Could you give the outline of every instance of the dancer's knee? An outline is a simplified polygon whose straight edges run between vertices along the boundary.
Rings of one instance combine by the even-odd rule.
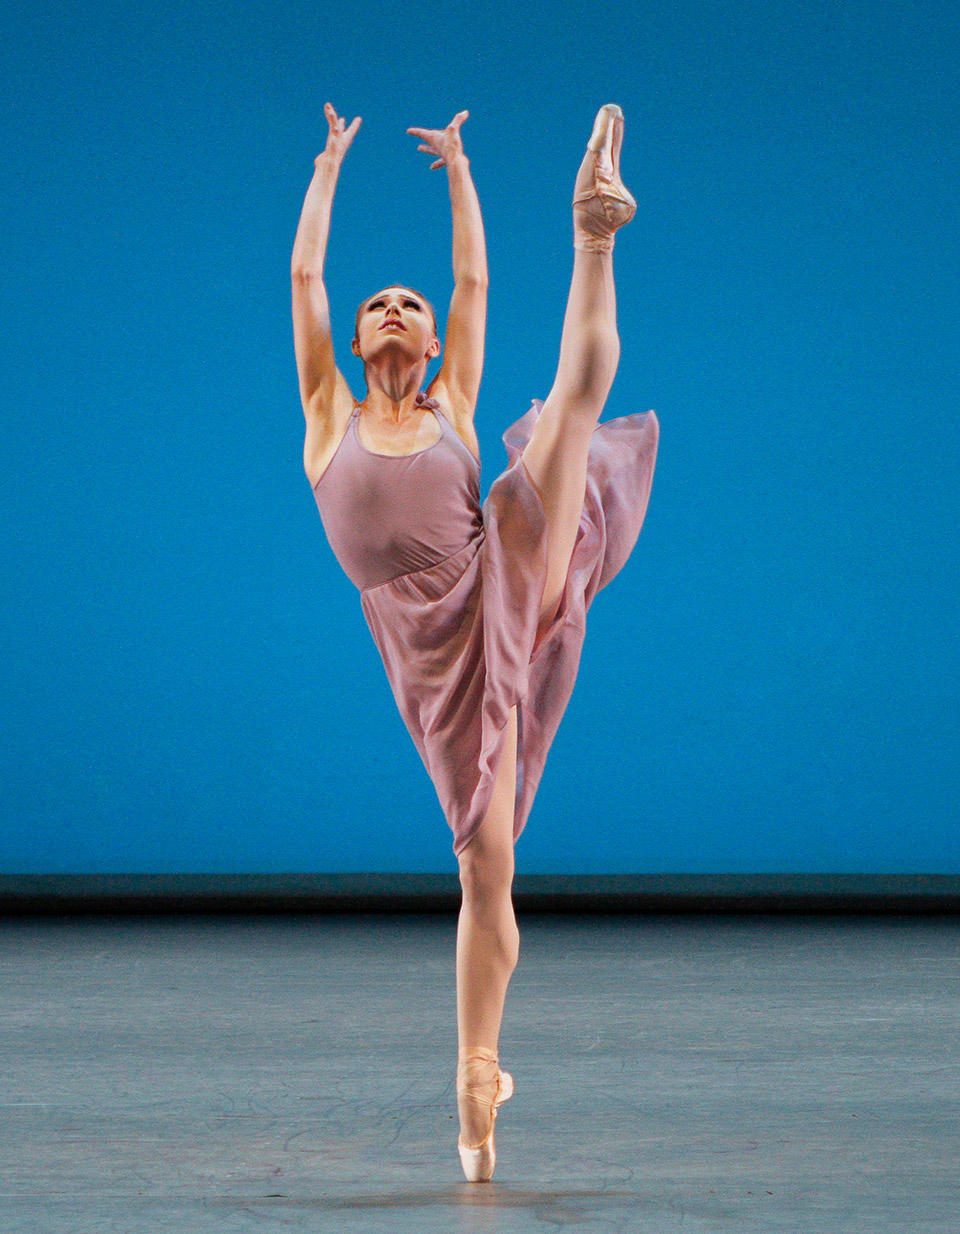
[[[509,901],[515,869],[515,859],[512,844],[490,843],[478,832],[459,855],[459,874],[464,899],[470,901],[472,906],[481,909],[485,906],[500,904],[505,898]]]
[[[468,922],[475,938],[483,936],[485,949],[497,955],[511,970],[516,967],[519,959],[519,931],[511,892],[514,863],[505,861],[464,860],[461,853],[460,878],[463,894],[461,928]]]

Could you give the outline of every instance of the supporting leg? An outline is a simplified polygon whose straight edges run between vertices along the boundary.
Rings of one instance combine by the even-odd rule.
[[[470,1047],[483,1046],[497,1052],[507,986],[519,959],[519,934],[511,893],[515,866],[513,838],[514,803],[516,787],[517,707],[512,708],[507,726],[507,737],[488,812],[476,834],[459,855],[462,901],[457,934],[457,1000],[459,1057]],[[477,1101],[458,1100],[461,1134],[468,1145],[481,1141],[488,1128],[489,1116]],[[496,1092],[496,1068],[492,1064],[484,1073],[473,1076],[482,1083],[472,1090],[491,1101]]]

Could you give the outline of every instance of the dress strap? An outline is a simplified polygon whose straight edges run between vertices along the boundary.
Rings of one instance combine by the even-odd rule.
[[[420,390],[415,398],[415,406],[425,406],[436,412],[438,411],[444,414],[440,404],[435,398],[429,398]],[[359,410],[361,405],[358,401],[354,400],[354,408],[352,414],[356,414]]]
[[[417,395],[415,401],[415,406],[425,406],[434,411],[443,414],[440,404],[436,399],[426,396],[422,390]]]

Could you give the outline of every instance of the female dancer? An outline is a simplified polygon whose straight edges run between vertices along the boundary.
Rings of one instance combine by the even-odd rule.
[[[549,394],[502,434],[510,464],[479,504],[479,445],[473,424],[484,351],[487,275],[483,221],[459,131],[469,112],[460,111],[444,130],[407,129],[447,172],[453,212],[453,291],[441,368],[423,394],[425,371],[441,351],[432,304],[409,286],[391,284],[360,303],[351,349],[363,361],[366,395],[358,403],[336,365],[323,271],[333,197],[342,161],[361,122],[357,116],[348,128],[328,102],[329,131],[304,203],[291,260],[295,348],[306,428],[303,462],[332,550],[361,594],[361,604],[402,717],[428,771],[454,838],[462,891],[456,950],[458,1042],[459,1155],[468,1181],[488,1181],[495,1166],[494,1124],[498,1108],[513,1092],[512,1076],[498,1067],[498,1042],[507,987],[519,957],[519,935],[512,900],[515,843],[527,820],[550,746],[573,689],[592,597],[622,568],[640,533],[651,489],[660,427],[653,410],[598,423],[619,362],[612,251],[615,231],[634,216],[636,203],[619,176],[624,114],[615,103],[601,107],[573,188],[574,258],[557,373]]]

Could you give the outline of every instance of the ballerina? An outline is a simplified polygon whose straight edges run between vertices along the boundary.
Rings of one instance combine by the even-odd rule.
[[[635,215],[636,202],[619,177],[624,115],[616,103],[601,106],[575,181],[573,199],[573,270],[555,379],[548,394],[502,434],[510,462],[481,506],[479,444],[473,424],[483,363],[488,279],[482,217],[460,131],[469,113],[461,110],[444,129],[407,128],[447,172],[453,215],[454,288],[442,347],[432,304],[412,287],[392,283],[360,302],[351,349],[362,361],[367,394],[357,402],[336,364],[323,271],[335,183],[362,118],[346,123],[327,102],[328,134],[304,202],[291,262],[295,349],[306,428],[303,462],[331,549],[355,586],[401,715],[433,784],[453,837],[462,891],[456,946],[459,1156],[467,1180],[488,1181],[496,1164],[494,1126],[499,1108],[514,1092],[513,1076],[499,1067],[499,1036],[507,987],[519,957],[519,934],[512,899],[516,840],[525,826],[552,741],[575,685],[589,606],[597,592],[619,572],[636,543],[648,506],[659,437],[659,423],[653,410],[598,423],[620,359],[613,267],[614,233]],[[427,367],[443,351],[442,366],[423,392]]]

